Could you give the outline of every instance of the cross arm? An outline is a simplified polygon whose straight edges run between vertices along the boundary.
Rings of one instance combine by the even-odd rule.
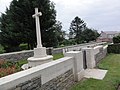
[[[42,13],[40,12],[31,16],[34,18],[37,16],[42,16]]]

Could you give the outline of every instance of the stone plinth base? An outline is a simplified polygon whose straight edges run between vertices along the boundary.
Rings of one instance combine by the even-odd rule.
[[[45,57],[39,58],[31,57],[27,59],[28,61],[28,67],[32,67],[43,64],[49,62],[53,60],[53,56],[49,55],[48,55]]]
[[[31,67],[36,67],[34,66],[40,65],[46,63],[47,63],[53,60],[53,56],[49,55],[46,54],[46,48],[44,47],[37,47],[39,48],[34,48],[34,56],[27,59],[28,60],[28,64],[23,65],[22,68],[23,69],[27,69]]]
[[[34,48],[34,58],[40,58],[47,57],[46,50],[46,48],[44,47],[37,47],[39,48]]]

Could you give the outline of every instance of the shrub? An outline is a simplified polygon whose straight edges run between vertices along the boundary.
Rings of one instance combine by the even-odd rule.
[[[19,45],[20,49],[21,50],[28,50],[28,45],[26,44],[21,44]]]
[[[0,46],[0,54],[4,53],[5,51],[3,46],[1,44]]]
[[[119,36],[113,37],[113,42],[114,44],[119,43],[120,43],[120,34]]]
[[[109,54],[110,53],[114,53],[119,54],[120,52],[120,44],[112,44],[107,46],[109,47],[107,49]]]
[[[13,52],[20,51],[20,50],[19,46],[8,46],[4,47],[4,48],[6,52],[6,53],[11,52]]]

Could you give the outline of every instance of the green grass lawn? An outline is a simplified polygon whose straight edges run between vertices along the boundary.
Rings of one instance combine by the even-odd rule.
[[[60,59],[58,58],[63,58],[65,56],[61,53],[57,54],[54,54],[53,56],[53,60]]]
[[[98,66],[98,68],[105,69],[105,70],[107,69],[108,71],[104,79],[102,80],[91,79],[87,79],[81,82],[79,82],[70,89],[73,90],[116,90],[116,89],[118,85],[119,83],[120,85],[120,54],[109,54],[107,57],[102,60]]]

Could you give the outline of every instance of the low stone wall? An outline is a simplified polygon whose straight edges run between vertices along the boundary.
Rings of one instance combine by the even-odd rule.
[[[93,47],[87,48],[83,48],[82,50],[86,53],[83,53],[84,60],[84,64],[83,62],[84,65],[85,70],[86,68],[91,69],[95,67],[96,67],[96,66],[99,62],[101,60],[106,56],[107,52],[107,46],[99,45],[101,46],[97,46],[92,48]]]
[[[34,78],[25,82],[21,83],[18,85],[7,90],[39,90],[41,87],[41,76]]]
[[[82,51],[72,51],[65,53],[65,57],[57,60],[53,61],[40,65],[37,66],[23,71],[0,78],[0,90],[65,90],[75,83],[74,81],[79,81],[83,78],[85,73],[84,74],[83,61],[83,55]],[[103,47],[103,49],[100,48],[102,46],[96,46],[98,47],[90,48],[85,49],[86,53],[86,58],[87,66],[88,70],[90,67],[91,69],[95,67],[95,54],[99,54],[99,48],[100,50],[102,52],[108,52],[106,51],[107,47]],[[103,57],[106,54],[104,53]],[[97,57],[96,59],[98,59]]]
[[[82,56],[83,56],[81,51],[74,51],[66,53],[66,57],[53,61],[40,65],[37,66],[26,70],[9,75],[4,77],[0,78],[0,90],[65,90],[72,86],[75,82],[76,81],[78,81],[82,79],[84,74],[84,70],[82,66],[83,64],[83,60]]]
[[[89,43],[76,45],[63,47],[61,48],[54,48],[56,49],[51,48],[51,47],[46,49],[47,54],[50,55],[59,53],[63,53],[64,55],[65,52],[72,51],[79,51],[83,48],[90,46],[98,45],[106,43],[104,42],[100,43]],[[0,54],[0,61],[2,59],[12,61],[16,61],[24,59],[28,59],[28,58],[33,56],[34,53],[33,50],[28,50],[26,51],[22,51],[18,52],[8,53]]]
[[[61,48],[53,49],[53,54],[56,53],[54,54],[59,53],[63,53],[63,54],[70,51],[81,51],[83,49],[81,48],[93,47],[98,45],[102,45],[106,43],[107,42],[101,42],[99,43],[93,42],[91,43],[87,43],[75,45],[63,47]]]
[[[61,48],[57,48],[52,50],[52,54],[56,54],[63,53],[63,49]]]
[[[14,87],[13,87],[10,89],[8,90],[65,90],[75,83],[74,80],[73,70],[71,70],[73,69],[69,70],[53,79],[42,85],[41,82],[41,76],[37,77],[22,83]]]
[[[29,57],[33,57],[34,53],[34,51],[32,50],[25,50],[27,51],[22,51],[9,53],[0,54],[0,60],[3,59],[3,60],[14,61],[18,61],[24,59],[28,59]],[[47,48],[46,51],[47,54],[50,55],[52,54],[52,48]]]
[[[28,58],[33,56],[34,55],[33,50],[28,50],[30,51],[22,51],[18,52],[8,53],[0,54],[0,61],[2,59],[10,61],[16,61],[24,59],[28,59]]]
[[[65,90],[72,86],[75,82],[74,79],[73,70],[71,70],[73,69],[69,70],[63,74],[62,74],[59,76],[58,76],[55,78],[46,83],[41,86],[40,90]]]
[[[97,64],[106,56],[107,52],[107,47],[102,47],[99,49],[99,54],[98,52],[95,56],[96,65]]]

